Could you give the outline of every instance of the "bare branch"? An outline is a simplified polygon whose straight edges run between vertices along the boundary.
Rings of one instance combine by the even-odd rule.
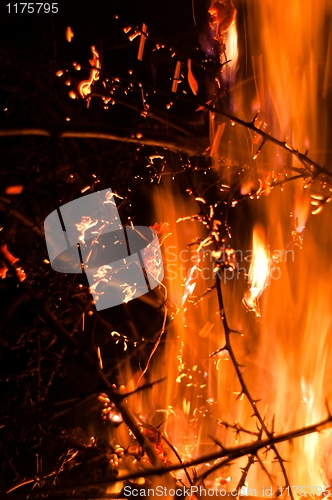
[[[175,135],[163,132],[158,132],[142,129],[139,132],[118,127],[112,127],[84,126],[80,127],[76,126],[67,125],[64,127],[22,127],[0,129],[0,137],[19,136],[39,136],[50,137],[55,134],[59,139],[70,138],[95,139],[117,141],[128,143],[133,143],[143,145],[157,146],[172,150],[177,153],[181,153],[190,156],[200,155],[204,154],[208,145],[208,139],[202,139],[180,136]]]

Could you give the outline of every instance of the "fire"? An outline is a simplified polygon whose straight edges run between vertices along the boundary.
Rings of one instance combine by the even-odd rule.
[[[323,278],[330,267],[330,252],[325,252],[332,240],[329,235],[323,235],[314,227],[312,238],[308,237],[307,248],[300,251],[302,235],[310,213],[310,195],[303,191],[302,179],[285,194],[271,188],[274,177],[268,167],[284,170],[284,157],[272,154],[266,145],[254,162],[260,179],[254,207],[258,215],[264,214],[272,248],[285,249],[297,245],[295,257],[283,267],[282,274],[265,293],[264,310],[255,337],[237,345],[239,362],[245,357],[243,372],[250,388],[263,402],[257,403],[271,433],[287,432],[321,420],[325,414],[321,401],[330,396],[327,382],[331,374],[326,367],[327,354],[331,348],[328,343],[332,322],[328,301],[332,288]],[[182,304],[181,314],[170,315],[168,337],[165,343],[164,359],[168,380],[161,388],[153,389],[153,406],[147,418],[156,419],[157,425],[165,419],[163,431],[183,459],[196,457],[212,446],[210,436],[217,436],[226,448],[246,440],[245,434],[238,432],[235,437],[232,430],[212,428],[217,420],[230,422],[236,430],[247,428],[249,434],[257,432],[256,421],[236,379],[228,350],[219,348],[223,344],[221,328],[216,319],[217,303],[213,292],[195,306],[190,300],[190,294],[203,295],[210,283],[205,282],[202,290],[200,267],[204,268],[204,252],[212,240],[192,221],[198,202],[208,208],[208,203],[198,194],[191,207],[175,195],[175,188],[168,184],[165,176],[156,189],[155,204],[158,219],[170,221],[171,233],[165,253],[169,260],[166,282],[169,293],[169,309],[179,311],[177,304]],[[311,9],[298,0],[289,5],[283,0],[274,5],[271,17],[271,3],[262,1],[257,8],[263,29],[258,29],[256,11],[249,15],[249,36],[254,31],[262,49],[256,83],[262,117],[273,131],[273,126],[289,137],[289,144],[301,148],[309,134],[315,145],[316,123],[312,118],[316,113],[312,95],[317,91],[315,70],[307,44],[309,37],[306,27]],[[280,444],[280,450],[286,464],[292,485],[322,484],[322,466],[327,477],[331,479],[331,447],[325,433],[303,437],[294,444]],[[263,228],[256,225],[253,234],[252,256],[248,277],[249,288],[243,300],[246,308],[261,317],[258,302],[274,273]],[[213,2],[210,12],[216,39],[225,45],[223,75],[229,82],[237,69],[238,39],[235,18],[236,12],[231,1]],[[242,291],[234,290],[239,283],[225,284],[225,309],[230,323],[241,332],[248,316],[237,303],[241,304]],[[276,478],[275,490],[285,483],[279,464],[271,452],[259,455],[269,473]],[[96,272],[91,290],[98,295],[96,288],[112,280],[112,267],[103,265]],[[257,464],[250,469],[249,476],[241,491],[245,492],[248,485],[267,485],[264,473]],[[244,458],[226,472],[230,488],[235,487],[246,464]],[[174,258],[173,248],[184,255],[189,242],[202,259]],[[138,413],[146,414],[142,393],[132,396]],[[134,296],[136,289],[126,283],[122,289],[125,304]],[[213,138],[212,154],[216,154],[224,131],[219,127]],[[241,189],[241,195],[252,193],[256,185],[249,176]],[[182,62],[175,62],[173,90],[176,90]],[[193,93],[197,93],[197,85],[188,62],[188,78]],[[94,79],[90,78],[80,94],[83,98],[90,93]],[[154,249],[151,245],[151,275],[158,272],[158,261],[154,264]],[[313,195],[313,206],[319,208],[323,199]],[[96,72],[100,66],[97,54],[91,64]],[[160,364],[156,363],[156,369],[151,378],[160,376]],[[320,463],[320,451],[325,453],[325,465]],[[298,22],[302,15],[307,20],[301,28]],[[181,275],[180,266],[185,262],[185,278]],[[85,241],[84,224],[81,230],[81,242]],[[223,9],[228,10],[229,17],[220,15]],[[132,376],[134,390],[136,386],[137,374]],[[105,203],[115,203],[112,194]],[[181,221],[181,231],[177,230],[176,221]],[[324,10],[317,6],[317,17]],[[218,356],[208,356],[219,349]],[[309,92],[311,82],[315,91]],[[308,102],[308,110],[302,105]]]
[[[306,192],[302,192],[302,193],[295,197],[294,218],[295,231],[298,233],[302,233],[305,228],[306,223],[309,215],[310,207],[310,196]]]
[[[270,261],[264,241],[264,233],[260,225],[254,229],[253,238],[253,251],[252,260],[249,271],[249,290],[244,297],[243,302],[249,311],[255,312],[256,316],[260,318],[260,311],[258,305],[258,300],[266,286],[270,270]]]
[[[227,60],[228,61],[225,68],[227,81],[234,82],[235,74],[237,70],[238,58],[238,38],[236,25],[237,24],[233,23],[227,32],[225,36],[225,40]]]
[[[217,1],[213,2],[209,10],[209,14],[211,15],[211,22],[210,24],[211,28],[214,32],[216,39],[221,42],[223,37],[233,24],[234,24],[236,15],[236,10],[231,0],[226,0],[222,1]]]

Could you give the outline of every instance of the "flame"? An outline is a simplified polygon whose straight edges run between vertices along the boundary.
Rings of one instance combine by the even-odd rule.
[[[230,27],[225,36],[226,53],[228,62],[225,67],[226,76],[227,80],[233,83],[234,81],[238,65],[238,37],[236,23],[234,22]]]
[[[275,280],[263,229],[255,226],[253,237],[252,260],[249,271],[249,287],[244,300],[247,308],[259,315],[258,301],[264,291],[263,319],[256,327],[249,323],[245,309],[241,308],[242,288],[236,281],[225,283],[224,290],[225,311],[230,325],[240,331],[251,333],[244,338],[235,335],[237,360],[245,365],[244,376],[254,396],[261,399],[257,404],[270,430],[276,433],[287,432],[315,423],[326,416],[325,400],[331,400],[332,313],[329,301],[332,293],[332,283],[327,277],[331,265],[331,249],[332,243],[330,206],[321,213],[319,225],[308,218],[311,198],[303,190],[303,180],[285,185],[284,193],[270,188],[274,177],[270,168],[283,172],[286,162],[285,157],[270,144],[264,147],[255,162],[260,182],[259,200],[253,200],[255,215],[265,221],[269,231],[269,244],[281,254],[282,274]],[[239,388],[228,353],[224,351],[210,358],[224,342],[215,314],[219,306],[213,291],[195,306],[187,299],[194,289],[198,296],[211,286],[207,281],[202,284],[197,263],[189,259],[181,259],[189,242],[209,242],[192,216],[197,211],[197,201],[191,205],[177,194],[175,185],[165,175],[157,186],[153,186],[157,220],[168,220],[172,234],[167,241],[165,253],[169,308],[178,311],[176,304],[185,303],[180,313],[170,318],[162,362],[151,367],[151,378],[160,376],[160,366],[164,366],[169,380],[152,390],[150,405],[144,404],[142,392],[132,396],[136,411],[159,424],[165,420],[162,428],[182,459],[189,459],[202,454],[212,446],[209,436],[213,435],[226,447],[245,442],[246,437],[216,424],[216,420],[239,424],[253,432],[257,432],[256,421],[252,417],[252,410]],[[255,79],[253,92],[259,96],[260,120],[274,136],[289,137],[289,144],[302,151],[310,139],[311,154],[320,164],[327,164],[324,155],[324,133],[319,134],[318,117],[326,124],[327,106],[315,101],[321,95],[324,64],[323,27],[326,23],[328,2],[324,0],[313,7],[313,2],[259,0],[248,12],[247,34],[250,42],[258,43]],[[332,437],[327,431],[277,445],[283,458],[291,485],[321,485],[324,480],[331,484]],[[257,463],[250,470],[243,491],[250,485],[260,492],[267,484],[267,477]],[[267,470],[276,481],[275,490],[285,483],[272,451],[260,456]],[[241,84],[231,92],[239,110],[252,114],[253,95],[241,94]],[[230,490],[238,484],[247,460],[243,458],[230,467],[226,474]],[[237,46],[235,22],[223,34],[228,59],[235,60],[230,47]],[[287,255],[288,248],[293,248],[291,230],[300,236],[305,226],[307,230],[305,247]],[[244,181],[242,194],[250,194],[256,186],[251,177]],[[327,91],[329,70],[326,66],[323,91]],[[226,154],[233,160],[235,148],[226,150]],[[233,226],[233,240],[242,241]],[[252,61],[252,55],[249,42],[248,62]],[[201,256],[209,247],[201,245]],[[265,288],[269,279],[273,280],[273,286]],[[246,139],[240,136],[241,151]],[[176,220],[181,220],[181,232],[176,225]],[[234,135],[239,130],[237,126],[231,129]],[[198,265],[204,269],[204,257]],[[211,480],[217,485],[219,478],[215,477]],[[248,154],[252,157],[257,145]],[[242,219],[240,232],[246,223]]]
[[[184,293],[182,299],[182,306],[184,305],[188,297],[188,296],[192,294],[196,286],[196,284],[194,280],[194,275],[196,271],[197,273],[197,268],[196,264],[188,271],[188,276],[185,282],[185,288]]]
[[[308,219],[310,208],[310,197],[308,193],[304,190],[302,185],[302,194],[300,191],[300,194],[295,196],[295,200],[294,213],[295,231],[298,233],[302,233],[305,227],[306,223]]]
[[[221,42],[224,35],[231,27],[234,24],[236,15],[236,10],[231,0],[214,1],[208,11],[211,16],[210,26],[213,31],[215,35],[215,39]]]
[[[232,0],[218,0],[213,2],[208,12],[211,16],[210,27],[214,34],[214,38],[219,42],[220,48],[220,61],[222,65],[226,65],[223,69],[223,78],[230,83],[234,83],[238,57],[238,40],[236,24],[236,16],[237,12],[233,4]],[[218,86],[220,83],[217,78]]]
[[[257,317],[260,317],[260,313],[258,305],[258,299],[265,289],[270,270],[270,261],[264,240],[264,232],[260,225],[255,227],[253,234],[253,253],[252,260],[249,271],[249,290],[244,297],[243,302],[249,311],[254,311]]]

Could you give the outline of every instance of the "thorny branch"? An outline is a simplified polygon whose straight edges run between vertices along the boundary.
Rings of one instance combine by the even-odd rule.
[[[216,275],[215,288],[216,286],[219,308],[219,313],[223,326],[225,337],[225,343],[216,353],[224,350],[228,352],[230,358],[241,386],[241,394],[245,395],[250,404],[257,419],[260,425],[259,436],[258,434],[257,442],[261,442],[260,437],[263,431],[270,440],[273,436],[273,432],[270,432],[257,406],[257,401],[253,399],[241,371],[241,367],[236,358],[231,342],[231,333],[239,333],[229,327],[226,315],[221,285],[220,268]],[[202,217],[205,221],[209,229],[213,228],[213,222],[202,201],[197,195],[195,187],[192,182],[192,191],[201,209]],[[290,484],[284,463],[284,460],[281,456],[276,446],[274,441],[271,441],[270,447],[273,451],[280,465],[285,481],[287,487],[291,487]],[[218,464],[201,475],[202,480],[213,471],[219,468],[222,465]],[[213,242],[218,250],[219,245],[214,233],[211,229],[211,242]],[[254,462],[254,460],[249,460],[248,465],[248,470]],[[294,496],[290,489],[290,493],[292,500],[294,500]]]
[[[170,149],[177,153],[182,153],[189,156],[202,155],[206,150],[208,143],[206,139],[201,140],[197,138],[164,133],[154,132],[156,131],[142,129],[138,132],[134,130],[108,126],[100,127],[94,125],[93,128],[89,126],[81,126],[81,127],[69,125],[65,127],[21,127],[0,129],[0,137],[21,136],[42,136],[47,137],[56,136],[60,139],[70,138],[91,139],[118,141],[143,145],[158,146],[164,148]]]
[[[216,452],[201,456],[196,459],[168,466],[156,467],[147,467],[143,470],[133,473],[121,475],[121,481],[124,482],[140,478],[145,478],[153,476],[161,476],[168,473],[200,465],[211,461],[220,460],[218,464],[219,467],[230,464],[233,461],[244,456],[256,456],[260,450],[274,446],[279,443],[292,440],[312,433],[321,431],[328,427],[332,426],[332,415],[328,415],[328,417],[320,422],[297,430],[277,435],[273,435],[267,438],[252,443],[230,448],[224,448]],[[84,488],[88,486],[113,484],[119,481],[119,478],[114,476],[104,478],[100,480],[66,484],[65,487],[58,486],[46,491],[56,492],[71,489],[75,489]],[[38,498],[39,494],[30,494],[30,498]],[[45,490],[40,494],[45,494]]]
[[[222,293],[220,275],[217,273],[216,280],[217,291],[220,315],[224,329],[225,335],[225,342],[224,349],[228,352],[236,373],[238,379],[240,383],[242,392],[248,400],[258,421],[259,421],[261,428],[270,440],[273,436],[273,433],[269,431],[264,419],[257,407],[257,401],[253,399],[242,374],[240,366],[236,358],[231,342],[230,338],[233,331],[229,326],[226,317]],[[284,462],[284,460],[281,456],[276,446],[276,442],[273,442],[269,445],[275,454],[280,466],[285,479],[286,485],[289,489],[292,500],[294,500],[294,496],[291,492],[290,484]]]

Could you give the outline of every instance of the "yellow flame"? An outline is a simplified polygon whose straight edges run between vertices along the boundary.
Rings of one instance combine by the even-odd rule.
[[[230,76],[234,76],[237,68],[238,58],[238,36],[237,32],[236,23],[234,22],[230,27],[225,35],[225,41],[227,58],[229,61],[226,66],[226,71],[230,73]]]
[[[249,310],[255,312],[257,316],[260,316],[257,300],[264,291],[269,274],[270,266],[270,261],[265,243],[264,232],[260,225],[255,227],[253,234],[253,251],[252,260],[249,271],[249,291],[245,294],[244,303]]]

